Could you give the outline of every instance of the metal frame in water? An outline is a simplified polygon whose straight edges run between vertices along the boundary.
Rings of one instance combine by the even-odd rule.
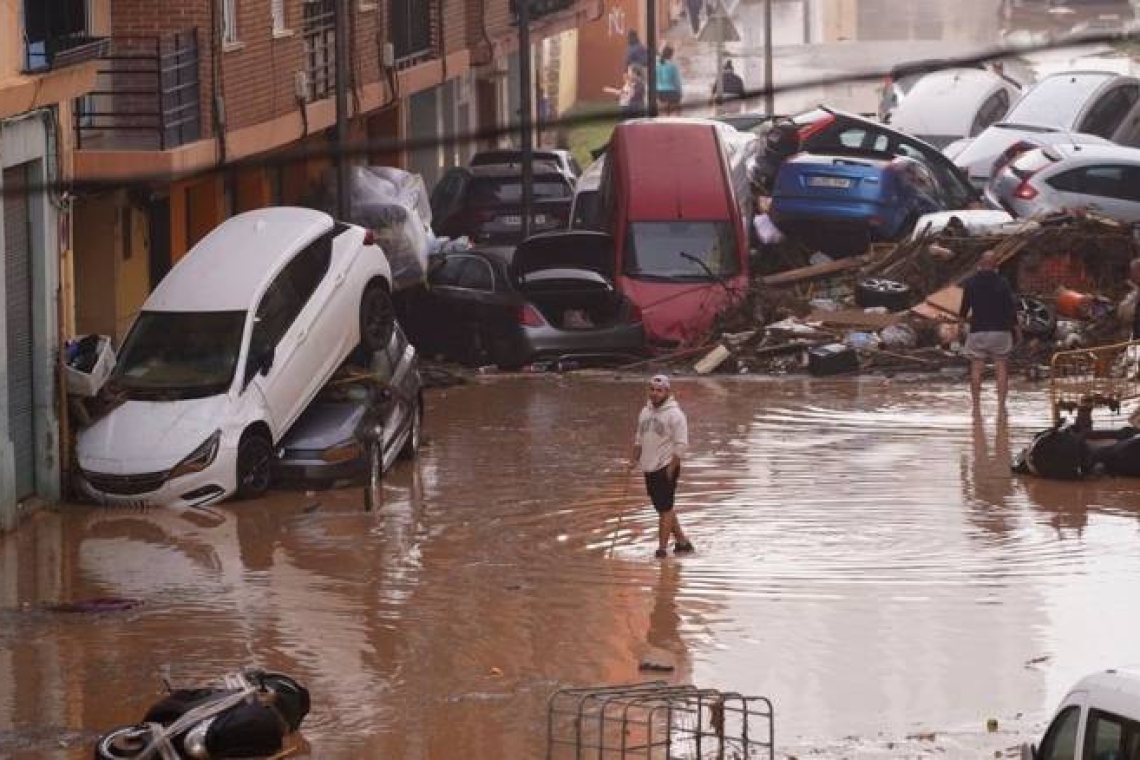
[[[747,760],[751,758],[774,758],[774,715],[771,701],[763,697],[746,697],[739,694],[657,681],[630,685],[560,689],[549,699],[548,707],[547,760],[632,760],[639,757],[648,760]]]

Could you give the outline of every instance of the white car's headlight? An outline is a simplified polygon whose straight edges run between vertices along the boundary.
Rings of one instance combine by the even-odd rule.
[[[211,465],[216,457],[220,445],[221,429],[215,431],[215,432],[177,465],[172,469],[168,477],[172,479],[184,475],[202,471]]]

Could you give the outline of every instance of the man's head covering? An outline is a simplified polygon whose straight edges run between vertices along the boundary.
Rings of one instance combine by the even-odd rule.
[[[659,374],[652,377],[649,383],[652,388],[670,390],[671,385],[668,376],[661,374]]]

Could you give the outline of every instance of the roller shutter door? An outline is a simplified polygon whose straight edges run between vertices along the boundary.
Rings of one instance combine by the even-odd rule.
[[[7,195],[3,201],[6,332],[7,336],[8,402],[8,431],[14,447],[16,499],[21,499],[33,494],[35,490],[34,410],[31,263],[30,217],[28,200],[25,196]],[[3,187],[10,188],[27,185],[27,166],[20,166],[3,171]]]

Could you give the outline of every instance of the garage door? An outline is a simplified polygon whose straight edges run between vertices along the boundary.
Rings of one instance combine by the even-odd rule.
[[[21,499],[35,493],[35,474],[32,337],[32,318],[29,203],[24,196],[6,195],[3,202],[6,331],[7,335],[8,401],[8,430],[14,447],[16,499]],[[3,187],[10,188],[26,185],[28,173],[26,165],[3,171]]]

